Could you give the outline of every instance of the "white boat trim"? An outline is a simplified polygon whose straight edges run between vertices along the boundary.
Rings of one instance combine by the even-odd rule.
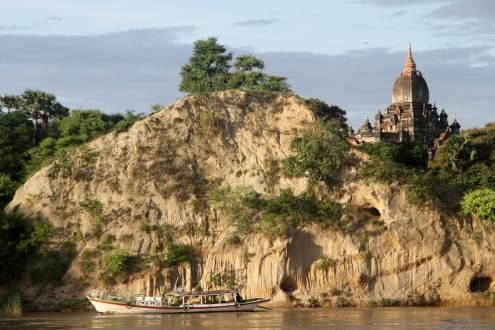
[[[97,312],[108,313],[126,313],[124,314],[133,313],[183,313],[206,312],[223,312],[254,311],[258,305],[269,301],[271,299],[258,299],[251,301],[237,303],[231,302],[227,303],[207,304],[189,304],[177,306],[154,306],[138,305],[134,303],[127,303],[116,301],[110,301],[88,297],[87,298],[95,308]]]
[[[175,297],[183,301],[178,305],[172,305],[162,303],[162,297],[145,297],[140,294],[129,300],[121,298],[117,296],[104,296],[95,290],[87,298],[93,306],[97,312],[104,313],[134,314],[141,313],[160,313],[164,314],[171,313],[224,312],[254,311],[258,305],[269,301],[271,299],[258,298],[238,301],[236,295],[239,290],[224,290],[204,292],[173,292],[165,296]],[[213,296],[221,296],[230,294],[234,301],[208,303],[204,302],[203,298]],[[192,297],[201,297],[200,302],[189,303]]]

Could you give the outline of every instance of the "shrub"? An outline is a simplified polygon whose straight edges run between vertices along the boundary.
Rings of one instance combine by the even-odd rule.
[[[483,220],[488,220],[495,221],[495,189],[484,188],[475,190],[465,195],[461,203],[462,211],[464,215],[472,214]]]
[[[113,244],[115,241],[115,236],[110,234],[105,234],[102,238],[100,243],[97,245],[98,249],[105,251],[109,251],[113,249],[114,248]]]
[[[184,263],[193,263],[195,254],[193,247],[189,245],[185,244],[177,244],[169,243],[167,246],[167,263],[169,267],[175,266]]]
[[[325,228],[331,227],[335,220],[340,219],[342,212],[341,208],[339,204],[329,199],[319,201],[313,195],[305,194],[296,197],[290,189],[282,190],[278,196],[268,198],[264,198],[252,190],[246,189],[240,189],[234,190],[217,188],[211,192],[210,197],[213,202],[214,206],[218,207],[234,224],[239,232],[247,234],[256,232],[260,232],[270,237],[285,236],[294,228],[305,223],[316,223]]]
[[[364,144],[358,148],[369,155],[370,159],[361,170],[360,173],[364,178],[375,180],[379,182],[388,183],[398,182],[408,188],[408,201],[412,204],[419,205],[429,203],[440,205],[445,205],[455,209],[459,198],[459,187],[454,183],[443,177],[435,170],[427,169],[427,159],[428,155],[425,146],[419,143],[407,142],[400,144],[393,144],[380,142],[373,144]]]
[[[68,260],[58,251],[51,251],[41,255],[38,260],[38,266],[32,269],[30,274],[31,276],[31,282],[35,284],[56,284],[60,283],[68,268],[70,264]]]
[[[318,269],[323,271],[327,271],[329,267],[335,264],[335,261],[330,258],[327,256],[323,255],[317,260],[316,265]]]
[[[0,173],[0,209],[3,209],[10,201],[14,195],[17,187],[17,183],[16,182],[12,180],[10,176],[6,174]]]
[[[127,278],[129,274],[136,270],[137,265],[136,258],[130,255],[128,251],[121,249],[115,249],[104,256],[102,261],[100,277],[103,281],[108,283],[117,281],[121,281]]]
[[[143,220],[140,224],[140,230],[149,234],[154,231],[156,231],[159,229],[158,225],[153,225],[149,219],[145,219],[147,220]]]
[[[125,117],[116,124],[114,130],[114,134],[115,136],[123,132],[126,132],[135,122],[139,120],[142,116],[141,114],[136,114],[132,111],[127,111]]]
[[[12,276],[12,274],[22,275],[25,266],[25,262],[29,256],[38,251],[43,243],[46,241],[51,231],[51,226],[43,223],[36,219],[29,220],[20,213],[16,211],[8,213],[4,211],[0,211],[0,280],[0,285],[7,284],[20,278],[19,276]]]
[[[100,224],[102,221],[102,215],[104,206],[103,205],[99,200],[95,199],[86,198],[85,200],[80,202],[79,205],[82,208],[91,216],[92,216],[95,221],[96,224]]]
[[[72,174],[73,162],[73,161],[68,152],[64,150],[59,153],[52,167],[51,172],[52,175],[55,175],[59,174],[63,177],[68,177]]]
[[[291,142],[291,148],[292,154],[283,161],[283,170],[285,175],[290,178],[299,177],[303,177],[307,178],[309,187],[314,187],[318,182],[323,181],[329,186],[334,185],[339,182],[338,178],[340,171],[346,162],[346,157],[349,146],[347,142],[342,128],[340,122],[331,119],[330,121],[318,124],[307,130],[300,136],[294,138]]]

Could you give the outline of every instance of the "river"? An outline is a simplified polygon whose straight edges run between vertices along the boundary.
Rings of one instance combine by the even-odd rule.
[[[495,307],[461,308],[398,308],[352,308],[330,309],[326,308],[314,309],[276,309],[272,311],[241,313],[182,314],[176,315],[100,315],[91,312],[81,313],[39,313],[27,314],[17,318],[0,318],[0,329],[83,329],[104,328],[127,329],[145,328],[150,329],[213,329],[217,330],[224,329],[358,329],[495,329]]]

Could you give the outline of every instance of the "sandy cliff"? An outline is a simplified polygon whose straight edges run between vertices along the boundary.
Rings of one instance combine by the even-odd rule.
[[[363,182],[350,170],[340,191],[335,197],[347,208],[344,216],[360,226],[351,230],[323,230],[314,225],[298,229],[287,238],[269,239],[259,233],[233,242],[233,228],[223,214],[209,205],[204,193],[212,182],[221,186],[250,187],[262,194],[273,194],[290,186],[296,194],[304,191],[306,184],[302,179],[285,179],[280,172],[280,163],[289,153],[290,140],[316,118],[301,98],[292,95],[250,94],[228,90],[215,96],[184,98],[134,124],[126,133],[106,135],[71,153],[69,157],[41,169],[19,189],[10,207],[18,205],[25,214],[40,215],[51,222],[55,229],[49,246],[55,249],[68,241],[76,243],[76,254],[61,284],[52,290],[30,285],[24,290],[27,297],[35,301],[64,297],[81,297],[93,287],[109,287],[99,280],[98,266],[105,251],[100,247],[105,236],[111,246],[124,248],[141,260],[140,270],[112,287],[133,292],[159,293],[171,287],[180,273],[189,289],[198,284],[205,288],[213,288],[215,275],[241,286],[244,295],[272,297],[275,303],[307,304],[311,297],[323,304],[343,306],[398,301],[411,304],[444,303],[474,303],[482,294],[470,292],[492,288],[491,280],[495,275],[494,235],[481,224],[461,222],[455,215],[443,213],[436,209],[412,207],[407,202],[407,193],[397,185],[388,186]],[[159,262],[168,241],[191,244],[199,252],[195,263],[169,268]],[[103,208],[95,213],[80,205],[95,200]],[[95,270],[87,271],[92,263]]]

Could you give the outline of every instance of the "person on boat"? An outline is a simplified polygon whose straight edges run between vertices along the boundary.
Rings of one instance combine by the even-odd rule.
[[[236,302],[239,303],[244,301],[244,300],[240,294],[238,293],[240,292],[237,292],[235,298]]]

